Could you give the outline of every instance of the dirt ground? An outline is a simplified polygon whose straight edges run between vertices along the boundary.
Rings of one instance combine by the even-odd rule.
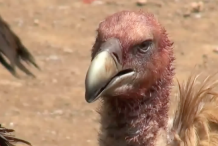
[[[176,77],[180,80],[186,79],[195,66],[197,71],[203,71],[207,74],[217,71],[218,57],[218,28],[217,13],[218,0],[204,0],[202,9],[200,13],[189,13],[188,10],[192,9],[191,0],[150,0],[143,6],[137,6],[135,0],[117,0],[95,2],[91,4],[86,4],[79,0],[0,0],[0,14],[11,26],[14,31],[18,34],[23,42],[29,49],[35,57],[42,70],[41,71],[31,68],[32,72],[38,77],[35,79],[30,78],[19,72],[23,79],[16,79],[0,65],[0,73],[1,77],[0,84],[0,100],[1,104],[0,109],[0,122],[5,126],[16,130],[16,136],[22,138],[31,142],[33,146],[83,146],[87,145],[92,146],[97,146],[98,120],[98,116],[95,112],[95,108],[98,103],[90,104],[86,103],[84,97],[84,80],[87,69],[90,62],[90,50],[95,39],[97,26],[106,16],[121,10],[135,10],[140,9],[152,12],[157,16],[168,31],[170,37],[175,43],[174,47],[175,49],[177,73]]]

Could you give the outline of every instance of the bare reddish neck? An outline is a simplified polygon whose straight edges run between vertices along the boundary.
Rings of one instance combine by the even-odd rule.
[[[168,111],[169,95],[172,77],[167,78],[157,82],[144,96],[125,100],[125,97],[120,98],[118,97],[112,97],[104,99],[103,102],[101,114],[101,121],[102,125],[100,137],[100,146],[121,146],[119,145],[126,146],[153,146],[158,132],[161,129],[166,130],[167,121],[169,116],[167,115]]]

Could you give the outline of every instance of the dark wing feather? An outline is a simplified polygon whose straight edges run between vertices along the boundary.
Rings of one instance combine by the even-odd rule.
[[[3,146],[14,146],[14,144],[18,142],[26,144],[30,146],[32,145],[28,142],[24,140],[17,138],[14,137],[11,133],[15,131],[13,129],[9,129],[5,128],[0,125],[0,145]]]
[[[22,60],[28,63],[33,65],[37,68],[39,69],[39,68],[30,52],[25,47],[22,43],[17,35],[12,31],[7,23],[0,17],[0,61],[5,68],[15,76],[18,77],[15,70],[15,66],[17,66],[17,67],[28,75],[34,76],[20,61]],[[28,142],[24,140],[17,138],[12,135],[13,129],[9,129],[5,128],[0,125],[0,146],[14,146],[14,143],[19,142],[24,143],[31,146],[32,145]],[[10,64],[5,60],[4,55],[10,62]]]
[[[27,64],[31,64],[37,68],[40,69],[38,65],[36,63],[33,56],[31,54],[27,49],[22,43],[18,36],[11,30],[9,25],[0,17],[0,50],[1,54],[0,57],[0,61],[5,68],[15,76],[18,77],[16,73],[15,68],[16,66],[22,71],[26,73],[26,74],[34,77],[34,75],[22,64],[21,60],[26,62]],[[3,55],[9,60],[10,64],[4,59]]]

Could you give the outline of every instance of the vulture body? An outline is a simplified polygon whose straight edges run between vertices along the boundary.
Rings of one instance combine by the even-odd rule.
[[[28,75],[29,75],[33,77],[35,76],[22,64],[21,60],[25,61],[26,63],[34,65],[35,67],[39,69],[38,65],[35,62],[34,58],[28,50],[22,43],[18,36],[13,32],[7,22],[3,20],[3,19],[0,15],[0,61],[5,68],[13,75],[16,77],[19,77],[16,72],[15,67],[16,66],[22,71]],[[5,60],[4,56],[9,60],[10,64]]]
[[[215,91],[216,82],[211,83],[212,76],[207,77],[200,85],[196,81],[199,76],[191,75],[185,84],[178,84],[178,95],[171,94],[173,83],[174,71],[174,67],[173,63],[175,59],[173,53],[173,44],[168,37],[167,33],[153,14],[140,11],[122,11],[109,16],[100,23],[96,40],[93,46],[91,57],[92,61],[87,72],[85,83],[86,90],[85,95],[86,101],[90,103],[95,101],[100,98],[102,102],[99,112],[101,116],[101,127],[99,137],[99,145],[102,146],[218,146],[218,114],[216,113],[218,109],[218,103],[217,99],[218,95]]]

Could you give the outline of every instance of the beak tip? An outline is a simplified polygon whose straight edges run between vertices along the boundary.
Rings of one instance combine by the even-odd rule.
[[[85,93],[85,99],[87,103],[92,103],[94,101],[92,96],[89,96],[91,95],[86,92]]]

